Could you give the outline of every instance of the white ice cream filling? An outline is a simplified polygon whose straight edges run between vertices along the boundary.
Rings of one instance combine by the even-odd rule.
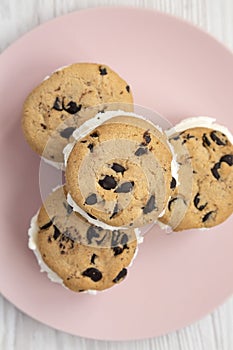
[[[29,240],[28,242],[28,246],[34,253],[37,259],[39,265],[41,269],[41,272],[46,272],[48,276],[51,281],[56,283],[63,284],[63,280],[53,271],[52,271],[44,261],[38,248],[38,243],[37,241],[39,228],[37,222],[39,212],[37,212],[32,218],[31,220],[30,227],[28,231]]]

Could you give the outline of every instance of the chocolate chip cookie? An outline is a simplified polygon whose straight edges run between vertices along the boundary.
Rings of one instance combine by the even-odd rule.
[[[131,90],[127,82],[111,69],[105,65],[90,63],[76,63],[56,71],[48,78],[46,79],[29,94],[24,104],[23,111],[22,126],[25,137],[32,149],[40,155],[53,162],[63,163],[63,156],[62,151],[66,144],[72,140],[72,132],[85,121],[92,117],[98,112],[108,110],[116,110],[120,109],[128,111],[134,110],[132,104],[133,100]]]
[[[176,126],[168,133],[170,141],[174,147],[178,155],[178,159],[182,176],[179,176],[180,180],[180,185],[174,188],[164,215],[160,220],[163,223],[172,227],[174,231],[177,231],[194,228],[208,228],[219,224],[226,220],[233,212],[233,146],[232,142],[233,138],[229,131],[225,128],[215,123],[213,119],[205,117],[187,119]]]
[[[63,187],[60,187],[50,194],[41,208],[29,231],[30,240],[29,245],[34,251],[42,268],[52,276],[53,281],[60,282],[73,291],[78,292],[93,290],[103,290],[111,287],[123,281],[127,274],[127,268],[134,257],[137,247],[137,239],[134,230],[121,230],[109,231],[93,225],[89,223],[82,217],[78,214],[73,212],[72,207],[66,202],[66,193]]]
[[[163,210],[170,195],[170,185],[172,178],[171,170],[172,154],[164,134],[150,122],[133,116],[119,115],[97,127],[84,137],[78,139],[68,157],[66,171],[67,188],[69,193],[68,200],[74,206],[74,210],[81,212],[90,221],[104,227],[108,226],[113,227],[141,227],[156,221]]]

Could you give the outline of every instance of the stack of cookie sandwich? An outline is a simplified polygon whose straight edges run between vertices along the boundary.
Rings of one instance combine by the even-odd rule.
[[[65,183],[50,194],[32,220],[29,232],[29,247],[34,251],[42,270],[47,272],[51,280],[58,282],[76,292],[86,291],[93,292],[110,288],[125,279],[129,267],[136,255],[141,236],[140,231],[148,225],[158,223],[161,227],[175,231],[193,228],[207,228],[218,224],[225,220],[233,211],[232,197],[233,191],[233,138],[227,129],[216,124],[209,118],[197,118],[186,120],[169,130],[164,131],[143,116],[135,114],[131,89],[128,83],[106,65],[86,63],[79,63],[59,69],[35,88],[25,101],[22,124],[25,137],[32,149],[52,165],[61,168],[65,173]]]

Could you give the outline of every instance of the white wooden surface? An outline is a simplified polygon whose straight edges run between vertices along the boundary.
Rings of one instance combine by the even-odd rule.
[[[186,328],[163,337],[153,339],[129,342],[111,342],[95,341],[69,335],[55,330],[37,322],[19,311],[0,295],[0,350],[24,350],[33,349],[37,350],[74,349],[113,350],[117,349],[172,350],[233,350],[233,297],[213,312],[202,320]],[[57,16],[82,8],[107,5],[131,5],[158,9],[184,18],[205,29],[233,50],[233,0],[0,0],[0,52],[23,34],[39,24]]]

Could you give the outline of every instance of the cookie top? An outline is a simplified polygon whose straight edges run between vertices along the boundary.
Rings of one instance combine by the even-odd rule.
[[[219,224],[226,220],[233,212],[233,150],[232,137],[227,129],[217,124],[213,124],[213,119],[205,117],[206,118],[197,118],[187,119],[169,132],[170,141],[178,155],[181,177],[179,173],[180,185],[174,188],[164,215],[160,220],[163,223],[172,227],[174,231],[196,228],[208,228]],[[190,124],[191,128],[185,128]]]
[[[82,217],[78,214],[73,212],[66,200],[66,193],[63,187],[60,187],[49,195],[39,212],[37,217],[36,234],[32,243],[36,242],[35,246],[30,245],[38,253],[45,264],[55,273],[59,276],[64,285],[70,289],[77,292],[92,290],[103,290],[111,287],[122,281],[127,276],[127,268],[134,257],[137,246],[137,239],[134,230],[121,230],[109,231],[93,225],[89,223]],[[31,241],[33,235],[31,231]]]
[[[77,140],[70,153],[67,161],[66,174],[67,187],[69,194],[69,201],[74,205],[74,209],[84,214],[92,223],[97,222],[101,226],[107,224],[111,227],[141,227],[155,221],[163,210],[170,194],[170,185],[172,177],[171,168],[172,154],[163,133],[150,122],[136,117],[120,115],[107,121],[93,130],[88,135]]]
[[[106,65],[91,63],[76,63],[56,71],[48,78],[46,79],[29,94],[24,104],[23,111],[22,126],[25,137],[32,149],[48,160],[63,163],[63,157],[62,151],[66,144],[71,141],[73,131],[84,122],[95,115],[99,111],[122,109],[128,111],[133,110],[132,102],[133,102],[132,94],[129,85],[121,77]]]

